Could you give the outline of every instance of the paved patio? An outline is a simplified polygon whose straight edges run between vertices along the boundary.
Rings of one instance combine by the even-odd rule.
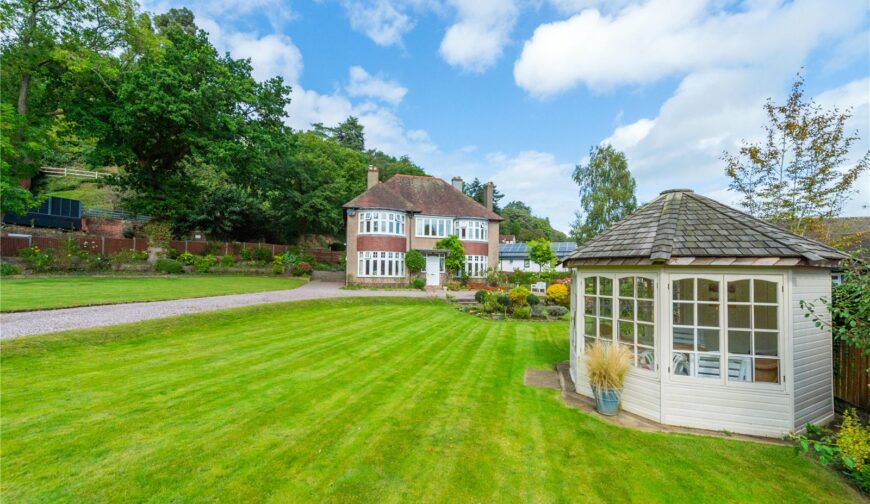
[[[296,289],[255,293],[150,302],[144,302],[12,313],[0,315],[0,338],[10,338],[54,332],[122,324],[177,315],[196,313],[246,306],[301,300],[348,297],[413,297],[417,298],[436,297],[445,298],[444,291],[429,292],[406,290],[344,290],[341,283],[312,281]]]

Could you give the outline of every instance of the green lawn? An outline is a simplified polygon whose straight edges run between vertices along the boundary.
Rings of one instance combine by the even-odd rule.
[[[161,277],[97,277],[77,276],[50,278],[31,278],[3,279],[0,283],[0,311],[4,312],[142,301],[149,301],[268,291],[296,288],[304,283],[303,279],[281,277],[229,276],[196,276],[185,275]]]
[[[856,498],[838,476],[785,447],[714,438],[626,431],[563,405],[557,391],[524,387],[523,371],[567,359],[567,324],[484,320],[460,313],[441,301],[401,299],[349,299],[271,305],[158,320],[138,324],[5,341],[2,350],[2,488],[3,502],[89,501],[166,502],[222,501],[233,502],[629,502],[843,502]]]

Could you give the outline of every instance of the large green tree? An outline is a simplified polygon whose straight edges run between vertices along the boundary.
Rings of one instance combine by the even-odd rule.
[[[481,183],[480,179],[476,177],[469,183],[463,184],[463,192],[470,197],[482,205],[485,205],[485,184]],[[501,213],[500,202],[504,196],[493,183],[493,211],[497,213]]]
[[[321,123],[314,123],[312,126],[312,131],[319,136],[333,140],[342,146],[362,153],[365,149],[365,142],[364,127],[355,116],[350,116],[343,122],[334,127],[329,127],[325,126]]]
[[[552,241],[568,241],[568,235],[552,227],[548,218],[533,215],[532,208],[520,201],[511,201],[499,213],[504,219],[500,226],[500,233],[506,235],[514,235],[519,243],[543,238]]]
[[[857,132],[847,132],[845,126],[851,115],[851,110],[825,109],[813,101],[804,99],[803,78],[799,73],[793,84],[790,94],[784,104],[776,104],[769,98],[764,107],[769,122],[763,126],[764,140],[757,142],[744,142],[736,154],[722,153],[727,175],[731,178],[729,188],[742,196],[742,206],[751,214],[778,224],[797,234],[804,234],[825,219],[837,216],[845,203],[855,191],[854,185],[860,174],[870,167],[870,150],[858,159],[852,159],[852,147],[859,138]]]
[[[626,155],[609,145],[598,145],[591,148],[589,161],[584,165],[577,165],[573,174],[573,178],[580,188],[580,196],[581,210],[576,213],[576,218],[571,231],[572,235],[578,243],[582,243],[606,230],[610,225],[629,215],[637,206],[635,195],[636,184],[629,170]]]

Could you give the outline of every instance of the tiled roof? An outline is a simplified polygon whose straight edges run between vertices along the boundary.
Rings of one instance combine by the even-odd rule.
[[[615,259],[635,259],[650,263],[690,264],[684,258],[742,258],[738,263],[744,263],[746,258],[798,258],[809,264],[844,259],[845,254],[813,240],[792,234],[766,222],[688,190],[672,190],[665,192],[604,232],[582,245],[565,259],[563,263],[577,265],[604,261],[612,264]]]
[[[507,259],[523,259],[528,258],[529,252],[529,248],[525,242],[511,244],[503,243],[499,244],[499,257]],[[562,259],[577,248],[576,242],[552,242],[551,245],[558,259]]]
[[[503,218],[496,214],[455,188],[449,183],[439,178],[434,177],[397,174],[385,182],[377,184],[368,190],[344,205],[344,208],[368,208],[391,209],[415,212],[427,215],[468,217],[499,221]]]

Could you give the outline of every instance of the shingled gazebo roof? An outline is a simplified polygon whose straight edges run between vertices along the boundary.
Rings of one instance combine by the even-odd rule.
[[[829,266],[848,256],[817,241],[796,235],[687,189],[676,189],[663,192],[659,196],[607,230],[579,247],[562,261],[567,266],[600,265],[643,265],[658,264],[681,265],[745,265],[794,266],[798,265]]]

